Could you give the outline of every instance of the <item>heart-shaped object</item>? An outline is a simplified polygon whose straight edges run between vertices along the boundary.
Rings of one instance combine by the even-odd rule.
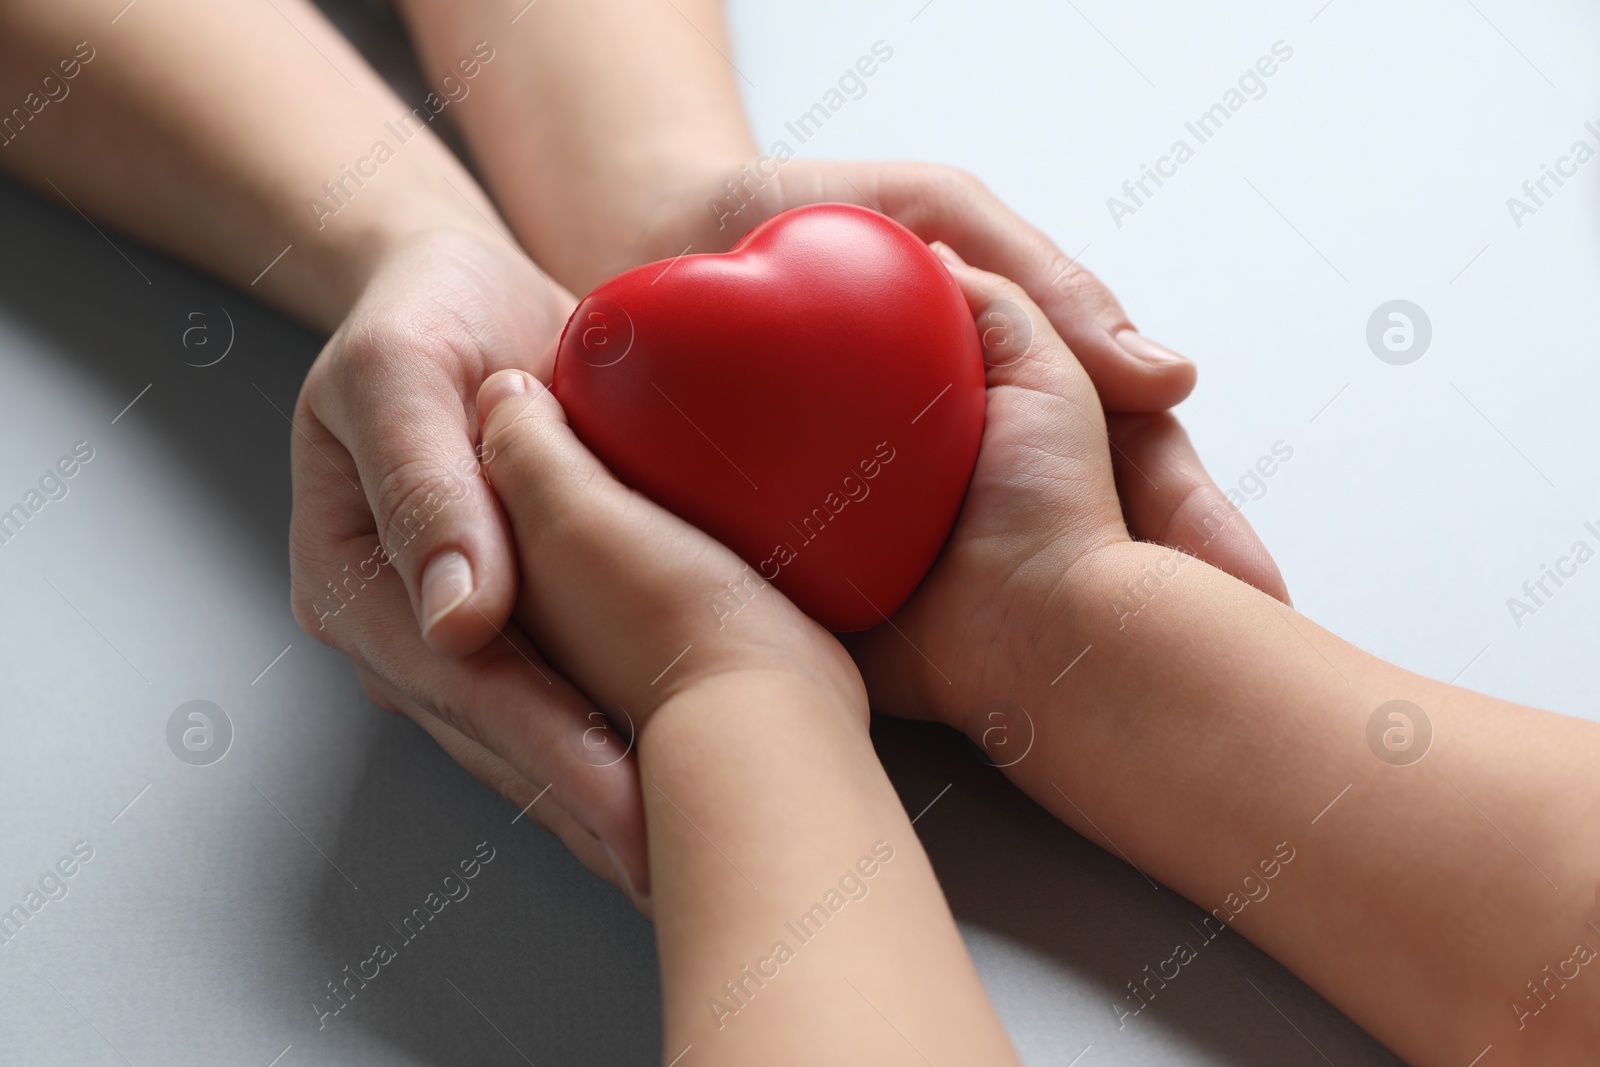
[[[984,420],[984,362],[973,318],[960,290],[940,260],[913,233],[882,215],[849,205],[827,204],[788,210],[754,229],[729,253],[683,256],[629,270],[597,287],[576,308],[561,337],[552,385],[576,434],[620,479],[719,539],[817,621],[835,631],[865,629],[889,617],[915,589],[948,538],[975,464]],[[735,591],[709,604],[720,615],[735,613],[749,594]]]

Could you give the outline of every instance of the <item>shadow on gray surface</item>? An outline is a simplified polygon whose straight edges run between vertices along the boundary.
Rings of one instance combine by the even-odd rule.
[[[1189,1062],[1202,1049],[1210,1062],[1264,1066],[1320,1062],[1324,1054],[1341,1064],[1397,1065],[1400,1061],[1308,987],[1231,930],[1206,943],[1197,932],[1206,913],[1176,893],[1154,884],[1114,855],[1067,827],[1010,784],[964,737],[942,726],[877,717],[873,720],[874,742],[908,811],[915,815],[949,783],[951,789],[917,821],[917,829],[955,914],[970,936],[976,927],[1072,976],[1088,1004],[1061,1005],[1072,1013],[1074,1045],[1057,1047],[1046,1062],[1066,1063],[1092,1040],[1097,1062],[1149,1062],[1150,1045],[1121,1044],[1135,1035],[1158,1036],[1165,1063]],[[1116,1006],[1137,1007],[1125,984],[1142,978],[1182,940],[1198,948],[1198,957],[1120,1029]],[[1026,973],[984,966],[980,953],[980,970],[1005,1016],[1007,1001],[1027,1002]],[[1018,1020],[1007,1020],[1020,1042],[1028,1036]]]
[[[530,822],[455,766],[422,730],[395,719],[376,731],[338,823],[337,855],[362,888],[356,894],[331,870],[302,931],[305,956],[327,960],[305,982],[307,1048],[317,1049],[314,1003],[336,1006],[325,982],[345,979],[345,966],[378,975],[353,1000],[326,1023],[328,1035],[352,1027],[422,1063],[522,1063],[596,1064],[647,1063],[659,1055],[660,999],[652,929],[618,891],[586,872],[555,838]],[[386,965],[363,965],[380,942],[395,953]],[[478,873],[470,880],[460,877],[463,859]]]
[[[83,359],[83,370],[102,382],[115,401],[103,415],[108,421],[148,386],[137,402],[149,425],[162,435],[170,461],[204,485],[207,497],[226,510],[245,543],[241,554],[256,559],[268,558],[285,573],[290,484],[287,450],[293,407],[301,382],[322,343],[307,332],[218,282],[176,264],[115,233],[102,237],[62,201],[37,196],[0,178],[0,232],[6,233],[5,255],[0,257],[0,287],[8,317]],[[231,334],[232,348],[220,363],[205,368],[193,365],[214,360]],[[185,331],[198,328],[210,336],[203,347],[200,333],[188,334],[193,348],[184,347]]]

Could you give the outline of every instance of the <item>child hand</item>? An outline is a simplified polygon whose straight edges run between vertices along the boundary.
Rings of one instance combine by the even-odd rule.
[[[487,473],[510,520],[523,567],[516,618],[551,662],[616,721],[640,729],[667,702],[690,690],[735,676],[799,687],[817,695],[819,705],[844,709],[866,723],[866,698],[860,679],[844,648],[725,546],[621,483],[575,437],[556,398],[536,379],[522,371],[503,371],[487,378],[478,395]]]
[[[1114,479],[1107,423],[1094,384],[1042,311],[1017,284],[965,264],[947,246],[934,245],[962,289],[985,337],[987,408],[979,459],[949,543],[920,587],[890,623],[849,640],[878,710],[921,718],[934,718],[970,732],[982,726],[972,714],[1013,692],[1023,674],[1060,671],[1080,649],[1039,648],[1037,637],[1058,613],[1098,614],[1115,623],[1104,602],[1087,603],[1073,572],[1103,547],[1130,541]],[[990,331],[1005,330],[1003,345]]]

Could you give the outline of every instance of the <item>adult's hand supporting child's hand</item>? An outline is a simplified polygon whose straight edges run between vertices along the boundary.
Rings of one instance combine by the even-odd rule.
[[[294,611],[307,632],[351,656],[369,695],[380,705],[415,720],[473,775],[522,808],[537,800],[528,817],[556,833],[589,869],[620,884],[644,885],[647,868],[635,762],[599,749],[603,719],[508,623],[517,591],[517,562],[505,518],[479,470],[475,396],[485,376],[515,365],[549,376],[548,348],[572,305],[571,298],[497,237],[437,229],[403,244],[387,257],[310,371],[297,406],[292,444],[295,495],[290,540]]]
[[[479,79],[457,120],[496,202],[519,241],[559,280],[579,295],[629,267],[686,253],[724,252],[753,227],[786,209],[824,202],[846,202],[881,211],[929,242],[942,240],[974,265],[1015,280],[1081,362],[1106,409],[1123,509],[1135,538],[1177,546],[1280,599],[1288,599],[1282,575],[1248,521],[1229,507],[1169,408],[1183,400],[1196,384],[1196,365],[1139,333],[1109,287],[969,172],[937,163],[798,158],[777,150],[760,157],[740,105],[727,30],[719,0],[688,0],[644,6],[624,0],[528,6],[523,0],[402,0],[399,4],[428,70],[445,71],[477,41],[492,40],[500,56],[492,75]],[[894,54],[892,46],[861,56],[867,73]],[[764,71],[742,67],[759,83]]]
[[[412,113],[309,0],[250,5],[171,0],[108,12],[93,0],[14,0],[0,5],[0,80],[60,68],[62,100],[0,151],[0,169],[114,229],[209,271],[321,333],[335,333],[305,384],[291,433],[295,471],[291,561],[295,615],[311,633],[350,654],[374,699],[415,719],[474,774],[522,807],[551,787],[529,816],[557,833],[590,869],[621,882],[602,841],[641,879],[645,870],[642,811],[631,759],[598,774],[563,740],[593,728],[587,702],[501,636],[516,590],[515,554],[493,494],[474,473],[475,394],[482,379],[497,368],[531,364],[566,319],[572,299],[508,245],[488,197],[427,124],[412,125]],[[110,20],[107,40],[63,46]],[[262,396],[249,402],[285,412],[283,398]]]
[[[516,617],[551,662],[603,708],[638,731],[664,703],[719,676],[765,674],[791,679],[835,705],[854,709],[865,723],[865,694],[848,654],[824,629],[803,614],[725,546],[620,482],[578,441],[553,395],[533,375],[509,370],[488,378],[478,396],[484,452],[491,458],[485,468],[509,516],[524,567]]]
[[[1064,342],[1094,387],[1093,406],[1103,407],[1122,510],[1135,538],[1176,546],[1279,599],[1289,599],[1283,577],[1263,543],[1208,474],[1179,422],[1167,411],[1194,390],[1196,365],[1140,333],[1107,285],[1009,207],[974,175],[954,167],[918,162],[845,161],[797,158],[782,164],[765,180],[751,180],[751,166],[689,157],[655,172],[658,202],[643,225],[624,232],[633,245],[617,248],[600,241],[561,243],[595,255],[611,254],[607,270],[683,253],[726,250],[753,227],[783,211],[815,203],[844,202],[872,208],[901,223],[925,241],[943,243],[977,266],[1013,280],[1016,297],[1034,306],[1038,325]],[[1000,316],[979,316],[980,330],[998,335],[1007,328],[1009,304]],[[582,266],[573,269],[574,285],[583,288],[601,281]],[[583,213],[549,221],[552,227],[577,225]],[[555,260],[551,267],[562,277],[562,262]],[[726,192],[729,179],[739,192]],[[515,202],[506,203],[516,220]]]
[[[653,898],[643,907],[656,918],[663,993],[664,1059],[686,1047],[704,1065],[922,1062],[918,1047],[938,1047],[948,1060],[1000,1065],[1019,1062],[982,988],[908,815],[872,751],[864,687],[844,649],[728,549],[615,479],[573,435],[555,398],[527,374],[505,371],[487,380],[479,396],[490,475],[511,519],[525,567],[517,617],[559,667],[603,707],[634,725],[649,833]]]

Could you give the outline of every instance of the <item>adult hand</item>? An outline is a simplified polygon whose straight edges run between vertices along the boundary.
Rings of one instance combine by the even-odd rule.
[[[729,679],[776,681],[779,687],[821,695],[818,712],[843,708],[865,732],[869,712],[859,675],[842,646],[723,544],[621,482],[576,438],[552,392],[528,374],[510,370],[489,378],[478,395],[485,450],[493,454],[485,469],[509,514],[525,569],[516,616],[543,649],[586,692],[610,707],[624,708],[639,734],[662,706],[696,689],[721,686]],[[730,615],[724,604],[736,591],[740,607]]]
[[[1193,390],[1195,365],[1137,332],[1107,288],[965,171],[940,165],[759,157],[741,109],[719,0],[689,0],[643,6],[623,0],[593,0],[581,5],[535,5],[512,36],[500,32],[507,18],[525,14],[518,0],[402,0],[401,6],[429,69],[445,70],[476,41],[493,37],[500,57],[458,119],[499,208],[521,243],[564,284],[580,294],[625,269],[689,252],[724,252],[752,227],[786,209],[819,202],[847,202],[879,210],[928,241],[943,241],[973,264],[1017,281],[1086,369],[1107,412],[1125,513],[1137,538],[1176,545],[1281,599],[1288,599],[1280,573],[1247,522],[1228,507],[1175,420],[1163,414]],[[1227,519],[1223,527],[1195,536],[1195,520],[1212,514]],[[1005,334],[1004,322],[983,324],[991,337]]]
[[[971,174],[951,167],[918,163],[844,162],[796,158],[780,164],[775,161],[709,166],[673,183],[633,247],[616,250],[604,264],[610,271],[683,252],[725,251],[754,226],[784,210],[817,202],[846,202],[870,207],[900,222],[927,242],[942,241],[975,267],[1012,279],[1074,354],[1093,383],[1103,407],[1124,514],[1135,537],[1180,548],[1286,602],[1289,598],[1281,573],[1257,535],[1210,478],[1178,421],[1165,411],[1188,396],[1196,381],[1195,364],[1139,333],[1107,286],[1004,204]],[[1008,349],[1026,344],[1025,321],[1010,304],[995,307],[979,322],[989,362],[1004,362]]]
[[[305,630],[353,658],[368,694],[383,707],[416,720],[464,767],[558,835],[588,868],[625,888],[641,906],[648,891],[642,809],[634,760],[600,713],[543,661],[523,634],[506,626],[517,593],[517,558],[504,514],[480,470],[475,395],[494,371],[515,367],[548,379],[553,343],[573,304],[569,294],[540,275],[530,260],[491,238],[440,229],[419,235],[388,256],[315,363],[301,392],[294,419],[291,548],[294,612]]]

